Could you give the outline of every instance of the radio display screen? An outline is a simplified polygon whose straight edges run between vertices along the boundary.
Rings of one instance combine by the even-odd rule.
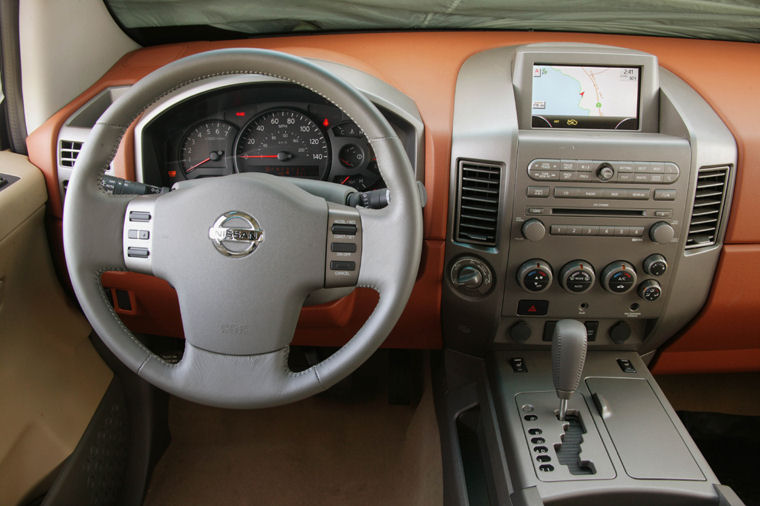
[[[590,66],[578,66],[543,64],[534,64],[532,78],[532,96],[531,111],[533,128],[570,128],[624,130],[637,130],[639,126],[639,97],[640,67]]]

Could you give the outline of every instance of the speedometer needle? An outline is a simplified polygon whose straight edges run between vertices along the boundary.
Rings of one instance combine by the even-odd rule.
[[[207,158],[199,162],[185,170],[185,172],[186,174],[192,172],[194,169],[207,162],[212,158],[208,157]]]
[[[277,154],[273,155],[239,155],[241,159],[242,158],[246,159],[253,158],[278,158]]]

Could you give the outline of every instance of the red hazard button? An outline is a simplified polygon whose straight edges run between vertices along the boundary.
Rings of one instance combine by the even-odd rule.
[[[546,300],[527,300],[525,299],[518,302],[517,315],[538,316],[547,315],[549,302]]]

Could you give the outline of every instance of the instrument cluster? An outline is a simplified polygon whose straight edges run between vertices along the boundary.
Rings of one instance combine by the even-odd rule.
[[[263,172],[279,176],[317,179],[350,186],[360,191],[384,188],[385,184],[380,174],[374,153],[363,131],[336,106],[307,90],[289,85],[260,84],[223,88],[191,98],[168,109],[149,124],[142,133],[142,152],[143,178],[145,182],[169,186],[178,181],[248,172]],[[390,115],[389,121],[404,140],[404,127]]]

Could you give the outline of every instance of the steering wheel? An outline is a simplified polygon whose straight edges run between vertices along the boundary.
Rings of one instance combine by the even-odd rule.
[[[401,315],[413,287],[421,255],[422,223],[420,200],[410,163],[394,130],[368,99],[348,84],[307,60],[277,52],[253,49],[226,49],[196,54],[168,64],[137,82],[102,115],[84,144],[68,187],[63,218],[64,243],[67,265],[76,296],[93,329],[120,360],[145,380],[168,392],[188,400],[221,407],[258,408],[293,402],[327,389],[352,372],[380,346]],[[375,152],[380,172],[390,191],[390,205],[380,210],[346,207],[307,192],[286,178],[263,174],[238,174],[188,182],[165,194],[141,196],[111,195],[102,190],[101,178],[113,158],[126,129],[150,105],[170,93],[200,80],[231,74],[263,74],[308,88],[336,105],[363,130]],[[112,270],[128,270],[152,274],[169,282],[177,292],[186,341],[184,355],[177,364],[168,363],[144,346],[119,319],[100,284],[101,273]],[[374,288],[380,295],[376,308],[356,334],[333,355],[306,370],[293,373],[288,366],[288,352],[303,302],[309,294],[323,287],[357,286]]]

